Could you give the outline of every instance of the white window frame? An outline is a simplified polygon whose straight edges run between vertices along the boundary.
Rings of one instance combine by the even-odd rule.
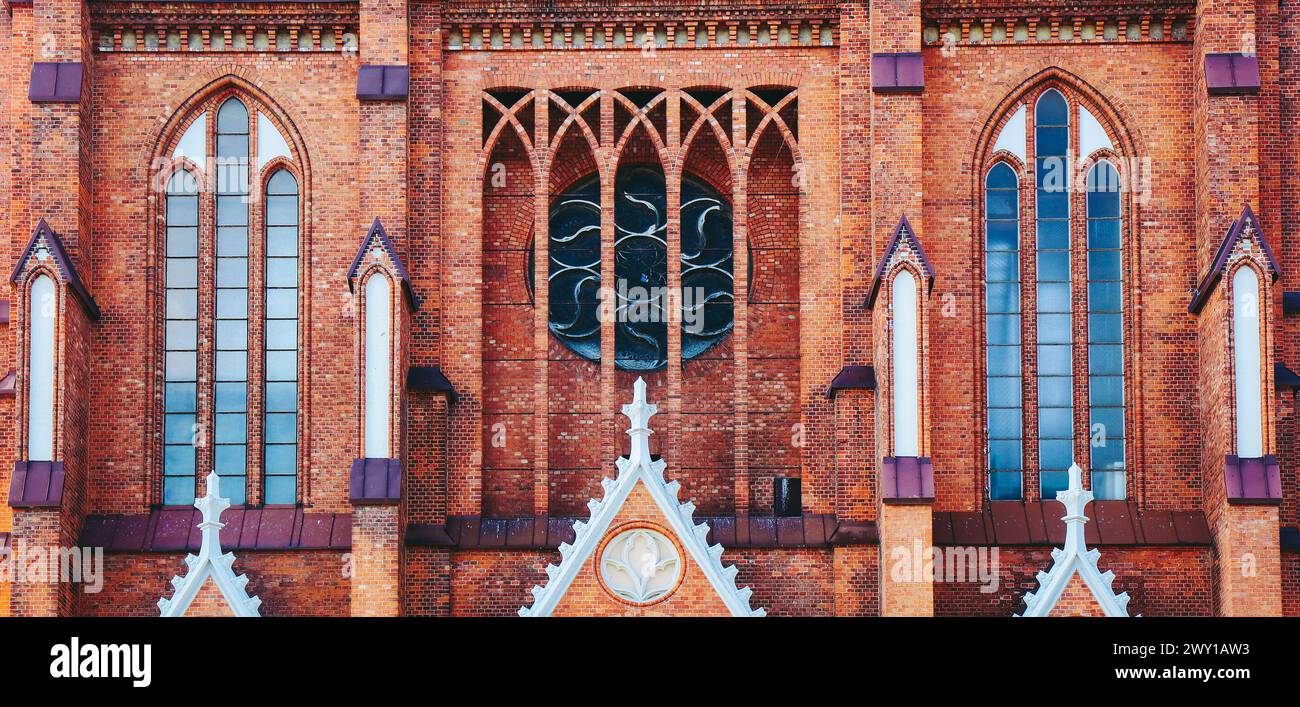
[[[1233,319],[1233,364],[1237,455],[1241,458],[1261,458],[1264,454],[1263,425],[1262,329],[1259,275],[1254,269],[1244,266],[1237,269],[1232,279]]]
[[[57,283],[49,274],[41,273],[35,277],[29,290],[28,347],[28,424],[26,457],[28,461],[54,461],[56,349],[58,305]]]
[[[364,290],[365,325],[364,343],[364,458],[391,458],[392,355],[393,303],[393,282],[388,276],[376,270],[367,278]]]
[[[908,268],[902,268],[896,274],[891,285],[892,329],[892,356],[893,422],[894,456],[920,457],[920,379],[919,344],[919,304],[917,279]]]

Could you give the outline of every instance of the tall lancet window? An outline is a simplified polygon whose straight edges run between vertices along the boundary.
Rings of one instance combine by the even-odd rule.
[[[54,441],[56,344],[57,295],[55,282],[49,275],[41,274],[36,277],[29,289],[28,414],[27,461],[53,461]]]
[[[1074,463],[1090,471],[1093,490],[1098,499],[1125,499],[1130,467],[1126,460],[1125,267],[1125,191],[1114,133],[1093,114],[1088,98],[1062,85],[1050,85],[1030,92],[1010,106],[985,157],[984,203],[987,462],[990,500],[1016,500],[1027,496],[1051,499],[1068,485],[1068,470]]]
[[[249,117],[247,108],[238,98],[230,98],[217,110],[216,153],[216,194],[215,361],[214,470],[225,482],[221,487],[233,504],[244,504],[248,464],[248,396],[249,212],[248,193]]]
[[[1019,182],[1013,169],[1006,162],[998,162],[987,174],[985,184],[985,284],[986,306],[986,369],[989,493],[992,500],[1021,498],[1023,461],[1022,442],[1022,374],[1019,207]]]
[[[893,418],[894,456],[920,457],[920,391],[918,289],[915,276],[908,269],[901,269],[892,282],[891,301],[893,312],[892,329],[892,375],[894,402]]]
[[[1056,491],[1067,488],[1067,470],[1074,461],[1072,322],[1072,304],[1070,272],[1069,111],[1064,95],[1053,89],[1042,93],[1035,107],[1035,141],[1037,287],[1038,427],[1040,486],[1043,498],[1055,498]]]
[[[1122,239],[1119,174],[1109,162],[1101,161],[1090,169],[1087,178],[1088,372],[1089,402],[1089,451],[1093,493],[1100,499],[1122,499],[1125,495],[1125,447],[1121,245]]]
[[[289,171],[281,168],[267,182],[265,220],[265,397],[264,448],[265,498],[267,504],[293,504],[296,498],[298,381],[298,241],[299,203],[297,181]]]
[[[1233,324],[1232,332],[1236,434],[1236,455],[1242,458],[1258,458],[1264,456],[1263,427],[1263,383],[1260,304],[1260,284],[1258,274],[1247,265],[1237,268],[1232,280]]]
[[[163,472],[163,502],[167,505],[182,505],[193,501],[195,491],[198,382],[199,184],[189,171],[179,171],[170,178],[166,198],[165,286]]]
[[[375,272],[365,282],[365,373],[364,392],[365,458],[391,458],[391,435],[390,431],[392,387],[392,282],[384,274]]]

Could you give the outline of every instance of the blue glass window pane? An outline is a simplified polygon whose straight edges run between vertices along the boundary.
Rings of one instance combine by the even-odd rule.
[[[170,319],[193,319],[197,317],[198,298],[197,291],[191,290],[168,290],[166,294],[166,316]]]
[[[1044,471],[1040,473],[1040,479],[1041,499],[1055,500],[1057,492],[1066,490],[1068,486],[1068,471]]]
[[[217,445],[214,449],[214,468],[219,475],[224,476],[228,474],[235,476],[244,476],[246,472],[246,448],[241,445]],[[223,494],[229,492],[224,481],[221,488]]]
[[[168,258],[166,265],[166,288],[194,288],[198,286],[198,275],[197,260],[193,258]]]
[[[1040,252],[1037,259],[1038,275],[1039,281],[1051,281],[1064,282],[1069,281],[1070,269],[1069,254],[1065,252]]]
[[[1108,441],[1114,439],[1120,439],[1124,437],[1124,426],[1123,422],[1124,412],[1122,408],[1114,407],[1091,407],[1090,412],[1090,427],[1089,434],[1096,440],[1103,438]]]
[[[1072,371],[1072,351],[1069,345],[1039,345],[1038,350],[1038,372],[1040,376],[1069,376]]]
[[[1126,497],[1125,481],[1125,473],[1121,471],[1108,471],[1094,470],[1092,474],[1092,489],[1097,500],[1120,500]]]
[[[215,443],[220,444],[244,444],[247,439],[247,415],[240,413],[220,413],[215,416]]]
[[[267,258],[267,270],[266,283],[268,287],[281,287],[296,288],[298,284],[297,262],[296,258]]]
[[[198,239],[197,230],[193,228],[168,228],[167,243],[167,257],[197,258],[198,252]]]
[[[1066,155],[1068,148],[1068,127],[1045,127],[1040,125],[1036,132],[1036,146],[1038,155]]]
[[[987,195],[987,217],[992,218],[1005,218],[1016,213],[1018,200],[1016,191],[988,190]]]
[[[246,475],[236,475],[222,476],[222,482],[221,486],[222,495],[227,496],[233,506],[244,505],[246,502]]]
[[[265,480],[266,486],[266,504],[289,505],[296,503],[296,476],[267,476]]]
[[[192,444],[194,435],[194,427],[197,417],[193,414],[164,414],[164,444],[180,444],[187,445]]]
[[[238,98],[231,98],[224,102],[218,110],[217,123],[217,132],[222,133],[232,133],[236,134],[247,133],[249,128],[248,112],[243,103]]]
[[[275,444],[292,443],[296,441],[296,424],[297,416],[293,413],[275,413],[266,415],[265,432],[265,441],[269,444]]]
[[[1021,355],[1019,346],[988,346],[986,356],[987,374],[991,376],[1018,376],[1021,371]]]
[[[247,303],[248,295],[245,289],[219,289],[217,293],[217,305],[216,310],[218,318],[243,319],[247,317]]]
[[[266,345],[268,349],[293,349],[297,347],[297,321],[293,319],[288,319],[268,323],[266,334]]]
[[[1102,283],[1088,283],[1088,306],[1091,311],[1121,311],[1121,289],[1117,283],[1104,282]]]
[[[167,198],[166,209],[166,219],[168,226],[175,227],[198,226],[198,198],[191,196],[174,196]]]
[[[1094,251],[1088,253],[1088,275],[1090,280],[1119,280],[1121,275],[1120,256],[1118,251]]]
[[[1021,496],[1021,472],[990,472],[990,500],[1019,500]]]
[[[1055,191],[1039,190],[1037,197],[1037,211],[1039,219],[1063,219],[1068,217],[1069,205],[1069,194],[1065,191]],[[1049,173],[1049,187],[1053,186],[1056,178],[1055,173]],[[1049,165],[1054,163],[1049,161]]]
[[[238,196],[227,196],[216,199],[217,212],[216,217],[216,222],[223,227],[248,226],[248,204],[244,197]]]
[[[279,169],[268,181],[266,190],[268,194],[297,194],[297,182],[292,173],[284,169]]]
[[[268,351],[266,355],[266,380],[271,381],[281,381],[296,380],[297,376],[297,351]]]
[[[1123,366],[1123,360],[1122,347],[1118,345],[1094,345],[1089,347],[1089,374],[1118,375],[1122,374]]]
[[[1089,400],[1091,406],[1123,406],[1123,378],[1119,376],[1094,376],[1090,378],[1089,389]]]
[[[1125,441],[1121,438],[1108,438],[1104,446],[1090,446],[1091,460],[1092,469],[1124,469],[1124,455]]]
[[[1121,315],[1117,313],[1110,314],[1089,314],[1089,341],[1096,343],[1121,343],[1123,333]]]
[[[268,412],[294,412],[297,408],[297,384],[292,382],[273,382],[266,385],[266,407]]]
[[[228,352],[218,351],[216,355],[216,379],[220,381],[247,381],[247,354],[243,351],[232,351]]]
[[[988,344],[1018,344],[1020,340],[1020,319],[1019,315],[990,314],[986,316],[988,333]]]
[[[297,255],[298,228],[294,226],[288,227],[267,227],[267,249],[266,256],[271,257],[293,257]]]
[[[990,221],[987,225],[987,248],[991,251],[1010,251],[1018,248],[1018,223],[1014,221]]]
[[[1017,189],[1018,182],[1014,171],[1004,162],[996,165],[989,171],[986,182],[986,187],[989,190],[1006,189]]]
[[[988,396],[988,406],[993,407],[1019,407],[1021,398],[1021,386],[1020,379],[1009,377],[1005,378],[998,377],[987,379]]]
[[[193,351],[187,352],[166,352],[165,357],[165,376],[167,381],[197,381],[197,374],[196,362],[197,356]]]
[[[189,506],[195,501],[194,488],[194,480],[192,476],[164,477],[164,483],[163,504],[170,506]]]
[[[1069,312],[1071,308],[1070,297],[1070,289],[1068,283],[1040,283],[1037,290],[1038,300],[1038,307],[1040,312]]]
[[[268,444],[265,449],[265,473],[269,475],[295,474],[296,456],[296,444]]]
[[[247,258],[239,257],[225,257],[217,259],[216,285],[223,288],[229,287],[240,288],[248,286],[248,269]]]
[[[1035,124],[1040,125],[1068,125],[1068,106],[1062,94],[1054,89],[1049,89],[1042,94],[1035,105]]]
[[[1039,447],[1040,453],[1040,468],[1047,470],[1059,469],[1066,470],[1073,462],[1073,441],[1066,439],[1046,439],[1040,441]]]
[[[186,444],[170,444],[164,446],[164,469],[166,475],[191,475],[195,473],[195,451],[193,446]]]
[[[167,321],[165,327],[165,347],[169,350],[194,350],[197,346],[197,323],[193,320],[177,320],[175,321]]]
[[[1087,205],[1089,218],[1103,219],[1108,218],[1117,218],[1120,214],[1119,194],[1115,192],[1089,192],[1087,196]]]
[[[1120,248],[1120,220],[1090,220],[1088,226],[1088,248],[1116,249]]]
[[[194,383],[165,383],[165,409],[169,412],[175,412],[180,413],[185,412],[196,413],[196,387]]]
[[[1017,408],[990,408],[988,415],[989,436],[990,440],[997,439],[1021,439],[1022,421],[1021,410]],[[997,468],[1011,468],[1003,466]]]
[[[243,319],[220,320],[216,324],[217,344],[220,349],[224,350],[247,349],[247,321]]]
[[[1040,378],[1039,385],[1039,405],[1046,407],[1071,407],[1072,403],[1071,379],[1067,377],[1051,377],[1049,378]]]
[[[242,383],[215,383],[215,411],[220,412],[241,412],[247,410],[247,386]]]
[[[1040,219],[1037,228],[1037,245],[1040,250],[1067,250],[1069,246],[1069,222],[1065,220],[1046,220]]]
[[[298,221],[298,200],[296,196],[267,196],[266,222],[268,226],[277,226],[296,225]]]
[[[243,227],[235,228],[217,228],[217,255],[223,257],[241,257],[246,256],[248,251],[247,242],[247,229]]]
[[[1022,464],[1021,451],[1021,443],[1017,441],[989,441],[989,466],[991,470],[1000,470],[1020,469]]]
[[[987,308],[990,313],[1013,313],[1019,311],[1019,284],[989,284],[986,289],[987,303]]]
[[[274,319],[291,319],[297,317],[297,289],[273,289],[266,292],[266,317]]]
[[[1072,435],[1073,414],[1071,408],[1039,408],[1039,438],[1069,439]]]
[[[986,277],[989,282],[1006,281],[1018,281],[1020,277],[1019,268],[1019,256],[1015,253],[1001,253],[991,252],[986,255]]]
[[[1071,343],[1071,314],[1045,314],[1039,313],[1037,320],[1039,342],[1052,344],[1059,343]]]

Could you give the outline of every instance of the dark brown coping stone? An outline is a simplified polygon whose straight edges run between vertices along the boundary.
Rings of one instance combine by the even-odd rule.
[[[314,549],[345,550],[351,548],[351,513],[309,513],[298,507],[232,507],[221,515],[225,526],[221,532],[222,550],[310,550]],[[201,545],[201,535],[196,526],[202,516],[194,508],[159,508],[147,514],[125,515],[95,515],[87,518],[78,543],[86,547],[103,547],[106,552],[197,552]]]
[[[933,534],[935,545],[1012,546],[1058,546],[1064,542],[1065,530],[1061,517],[1062,506],[1054,501],[1035,501],[1029,502],[998,501],[988,503],[985,510],[966,512],[938,512],[934,513]],[[1124,501],[1094,501],[1085,512],[1091,520],[1085,528],[1085,539],[1090,546],[1116,547],[1129,546],[1208,546],[1210,541],[1209,529],[1203,511],[1140,511],[1135,504]]]

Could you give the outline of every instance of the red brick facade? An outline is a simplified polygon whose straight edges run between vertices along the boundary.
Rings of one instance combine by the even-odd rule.
[[[1206,530],[1122,539],[1089,530],[1133,615],[1300,615],[1296,394],[1274,365],[1300,370],[1296,313],[1286,313],[1283,293],[1300,289],[1300,14],[1280,2],[1086,0],[1066,10],[1018,0],[788,0],[782,3],[334,0],[328,2],[120,3],[111,0],[6,0],[0,13],[0,534],[14,546],[70,547],[112,516],[103,591],[1,580],[0,615],[153,615],[185,553],[163,524],[167,199],[161,191],[186,128],[234,95],[281,134],[289,153],[254,167],[249,201],[247,497],[263,505],[264,329],[270,278],[260,186],[276,167],[299,180],[296,504],[302,511],[281,540],[266,520],[259,531],[235,529],[236,568],[267,615],[514,615],[559,559],[557,533],[600,496],[627,445],[624,405],[640,375],[658,409],[651,444],[768,615],[1011,615],[1051,560],[1041,539],[1000,546],[996,590],[973,581],[903,581],[893,572],[896,552],[941,542],[937,513],[990,519],[981,537],[1005,537],[993,506],[1040,501],[1034,316],[1023,316],[1023,501],[990,501],[988,488],[984,175],[999,160],[1020,179],[1022,306],[1027,314],[1037,306],[1033,147],[1017,157],[994,146],[1016,108],[1056,88],[1074,110],[1087,109],[1127,185],[1122,197],[1124,500],[1145,522],[1191,518]],[[668,325],[666,366],[653,371],[620,370],[613,321],[601,321],[599,361],[573,352],[550,329],[550,211],[569,186],[597,177],[601,273],[616,271],[615,178],[621,166],[657,166],[665,174],[667,285],[682,286],[683,178],[724,194],[732,210],[733,328],[718,344],[690,358],[679,327]],[[883,491],[883,458],[894,455],[890,280],[914,255],[883,270],[882,295],[868,303],[885,245],[903,216],[935,277],[919,277],[920,453],[933,463],[933,497],[895,506]],[[1232,268],[1257,266],[1260,276],[1263,456],[1277,457],[1280,496],[1245,500],[1231,487],[1224,462],[1236,453]],[[64,472],[57,504],[10,505],[15,466],[27,460],[31,282],[42,271],[58,281],[54,450]],[[366,456],[366,278],[379,270],[393,281],[391,456],[401,461],[400,500],[354,505],[353,461]],[[213,416],[217,213],[206,186],[199,199],[197,420]],[[1074,451],[1089,484],[1087,224],[1071,220]],[[675,596],[653,607],[612,604],[593,575],[575,583],[560,613],[717,613],[721,604],[690,570]],[[39,97],[33,67],[40,62],[80,62],[80,99],[53,101]],[[872,55],[919,53],[924,85],[884,87]],[[62,240],[69,268],[21,256],[43,218]],[[1206,58],[1231,52],[1259,67],[1228,92]],[[405,85],[358,99],[358,77],[377,67],[406,69]],[[803,521],[774,517],[774,481],[798,478]],[[875,389],[828,390],[844,366],[873,366]],[[391,255],[371,250],[349,280],[358,245],[378,218]],[[1258,216],[1259,234],[1219,249],[1245,206]],[[309,523],[329,515],[342,536],[314,543]],[[197,436],[196,479],[213,468],[212,448]],[[455,391],[412,383],[434,366]],[[1083,597],[1072,586],[1060,600],[1071,614]]]

